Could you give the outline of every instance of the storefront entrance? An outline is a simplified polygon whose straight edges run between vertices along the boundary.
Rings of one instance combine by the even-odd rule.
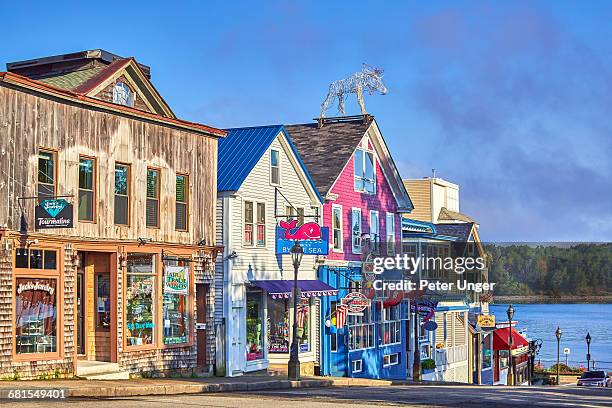
[[[107,362],[116,361],[115,350],[112,339],[116,339],[115,308],[114,304],[115,298],[112,294],[112,276],[117,276],[113,271],[113,254],[96,252],[82,252],[80,256],[77,274],[76,292],[77,296],[77,352],[80,360]]]

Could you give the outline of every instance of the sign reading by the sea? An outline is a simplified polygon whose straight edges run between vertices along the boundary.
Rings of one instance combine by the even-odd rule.
[[[41,201],[35,208],[35,229],[68,228],[73,228],[73,205],[64,199],[47,199]]]
[[[188,267],[184,266],[166,266],[164,269],[164,293],[169,294],[182,294],[187,295],[189,292],[189,271]]]
[[[300,226],[297,225],[297,220],[292,220],[288,222],[280,221],[276,229],[276,254],[290,254],[295,241],[298,241],[304,252],[304,255],[327,255],[329,248],[329,227],[322,227],[314,222],[307,222]]]

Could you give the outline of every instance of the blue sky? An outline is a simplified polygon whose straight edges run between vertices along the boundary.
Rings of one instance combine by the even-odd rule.
[[[576,2],[501,1],[405,2],[198,2],[147,2],[146,7],[132,2],[64,3],[56,1],[40,4],[12,3],[9,18],[3,19],[2,63],[99,47],[123,56],[132,56],[151,67],[154,83],[180,117],[220,127],[306,122],[317,116],[329,83],[360,69],[362,61],[384,68],[388,95],[366,96],[366,108],[376,117],[403,177],[426,177],[434,167],[438,175],[461,185],[461,210],[480,221],[483,240],[568,241],[612,240],[612,120],[612,44],[612,4],[604,1]],[[359,113],[354,97],[347,102],[348,113]]]

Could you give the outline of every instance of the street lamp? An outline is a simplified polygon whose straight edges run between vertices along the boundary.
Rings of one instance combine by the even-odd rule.
[[[590,349],[591,337],[589,331],[586,336],[587,350],[587,371],[591,370],[590,369],[590,362],[591,358],[590,353]]]
[[[300,380],[300,368],[297,333],[298,331],[297,314],[299,290],[298,287],[298,271],[304,252],[298,241],[296,241],[291,249],[291,254],[294,271],[293,309],[293,322],[292,339],[290,351],[290,356],[288,364],[288,376],[290,380]]]
[[[508,343],[508,385],[514,385],[514,377],[512,359],[511,353],[513,341],[512,336],[512,321],[514,314],[514,310],[511,304],[510,304],[507,310],[508,324],[508,334],[509,338]]]
[[[556,379],[556,384],[559,385],[560,377],[560,341],[562,334],[560,327],[557,327],[556,332],[555,330],[555,335],[557,339],[557,360]]]

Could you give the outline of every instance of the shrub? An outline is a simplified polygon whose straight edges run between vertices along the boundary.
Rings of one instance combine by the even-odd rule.
[[[434,370],[436,367],[435,361],[433,359],[429,358],[430,359],[426,359],[421,362],[421,366],[422,370]]]

